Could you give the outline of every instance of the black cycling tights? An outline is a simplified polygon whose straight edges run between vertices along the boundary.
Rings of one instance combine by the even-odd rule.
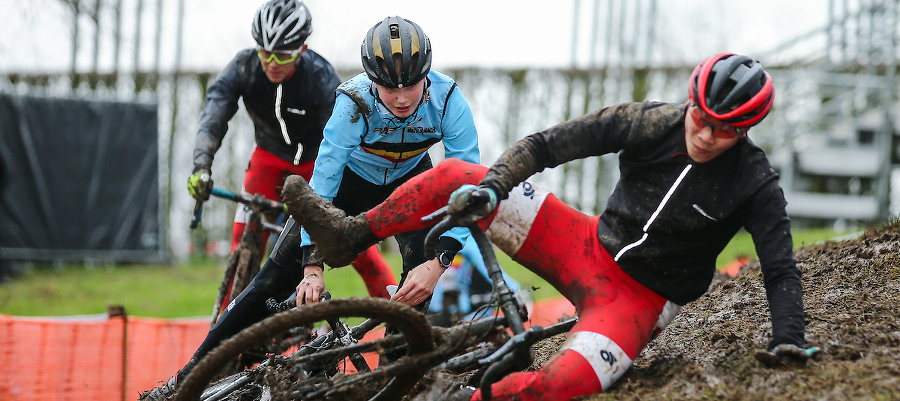
[[[303,269],[287,269],[269,259],[251,282],[226,308],[208,334],[187,365],[178,372],[179,381],[187,375],[194,364],[220,344],[224,340],[231,337],[245,328],[266,318],[271,314],[266,305],[266,301],[270,298],[274,298],[279,301],[285,300],[296,290],[296,286],[303,278]]]

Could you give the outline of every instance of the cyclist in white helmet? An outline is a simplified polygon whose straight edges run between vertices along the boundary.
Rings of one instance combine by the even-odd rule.
[[[211,176],[213,159],[226,133],[229,121],[238,109],[238,100],[242,99],[245,107],[254,124],[256,146],[247,167],[243,191],[250,194],[260,194],[270,199],[279,200],[284,179],[293,173],[310,179],[325,124],[330,116],[340,78],[328,61],[304,44],[312,30],[312,19],[307,7],[300,0],[272,0],[262,5],[256,13],[250,28],[257,48],[240,51],[210,85],[196,138],[193,172],[188,183],[189,193],[198,200],[209,199],[212,181],[201,178]],[[353,265],[362,276],[371,296],[387,297],[385,287],[396,282],[387,264],[374,247],[362,254]],[[248,211],[239,207],[235,216],[232,239],[232,250],[238,246],[246,226]],[[260,243],[265,244],[269,233],[263,232]]]
[[[300,0],[270,0],[259,7],[252,22],[251,31],[257,47],[240,51],[210,84],[201,116],[193,157],[193,172],[188,181],[189,193],[198,200],[208,200],[212,187],[212,168],[214,156],[226,134],[228,123],[237,111],[241,99],[254,125],[256,146],[246,169],[243,191],[252,194],[260,194],[270,199],[280,200],[284,179],[293,173],[310,179],[325,125],[331,115],[335,100],[335,91],[342,80],[328,61],[304,44],[312,31],[312,19],[308,8]],[[178,381],[188,372],[195,362],[225,339],[240,330],[247,313],[223,312],[191,360],[178,374],[162,385],[144,394],[141,399],[164,399],[174,391]],[[352,263],[362,276],[371,296],[389,297],[385,287],[396,283],[393,273],[376,248],[372,246]],[[239,245],[246,223],[247,211],[238,207],[233,228],[232,250]],[[269,260],[259,273],[265,276],[286,268]],[[245,298],[266,297],[254,282],[245,291]],[[260,245],[265,244],[268,235],[264,231]]]

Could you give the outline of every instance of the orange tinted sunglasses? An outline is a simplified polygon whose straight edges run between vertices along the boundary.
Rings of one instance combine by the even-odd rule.
[[[698,106],[692,102],[689,105],[688,113],[695,124],[701,127],[709,126],[712,130],[712,134],[716,137],[722,139],[731,139],[745,135],[749,129],[745,128],[740,128],[729,125],[715,119],[708,115]]]

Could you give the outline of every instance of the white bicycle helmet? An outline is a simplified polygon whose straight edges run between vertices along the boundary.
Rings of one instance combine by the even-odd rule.
[[[296,0],[271,0],[262,5],[257,11],[252,24],[252,36],[260,48],[267,51],[286,50],[294,50],[301,47],[312,31],[312,21],[310,13],[302,1]]]

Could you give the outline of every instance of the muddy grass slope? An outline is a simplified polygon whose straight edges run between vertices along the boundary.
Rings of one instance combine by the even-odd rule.
[[[672,400],[695,399],[738,400],[900,400],[900,230],[900,223],[870,231],[857,239],[810,246],[798,250],[797,256],[802,275],[807,318],[807,342],[822,349],[822,353],[804,367],[764,367],[753,358],[754,352],[765,347],[770,338],[771,326],[758,263],[750,263],[736,279],[717,281],[707,295],[684,308],[682,312],[664,332],[650,344],[631,369],[609,393],[582,398],[586,400]]]

